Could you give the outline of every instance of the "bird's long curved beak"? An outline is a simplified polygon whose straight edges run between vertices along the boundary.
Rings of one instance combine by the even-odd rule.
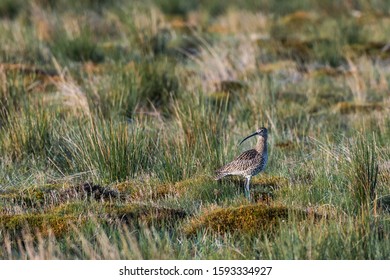
[[[245,141],[250,138],[258,134],[257,133],[257,132],[254,133],[244,138],[239,144],[240,145]]]

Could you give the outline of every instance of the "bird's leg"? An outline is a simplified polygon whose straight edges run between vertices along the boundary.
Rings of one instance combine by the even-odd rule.
[[[252,199],[251,198],[250,193],[250,184],[251,176],[248,176],[247,178],[246,176],[245,192],[245,194],[248,200]]]

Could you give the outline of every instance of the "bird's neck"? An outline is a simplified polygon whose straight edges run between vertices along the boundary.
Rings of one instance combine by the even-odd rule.
[[[259,152],[262,153],[266,151],[267,151],[267,139],[265,137],[261,136],[258,139],[255,149]]]

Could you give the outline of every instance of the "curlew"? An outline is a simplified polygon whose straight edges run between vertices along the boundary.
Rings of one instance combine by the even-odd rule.
[[[254,149],[247,150],[231,162],[225,165],[216,171],[216,175],[215,179],[218,180],[226,176],[231,175],[238,175],[246,177],[245,190],[245,194],[248,199],[250,199],[250,183],[251,177],[256,175],[265,169],[267,162],[268,157],[267,146],[267,138],[268,136],[266,128],[262,127],[257,130],[257,131],[250,135],[244,138],[239,144],[241,144],[248,139],[254,136],[259,136],[257,143]]]

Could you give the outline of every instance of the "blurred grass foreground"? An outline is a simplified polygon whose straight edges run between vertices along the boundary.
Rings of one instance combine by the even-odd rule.
[[[80,1],[68,0],[0,0],[0,259],[390,259],[390,3],[386,0],[317,1],[305,0],[184,1],[172,0],[125,1],[91,0]],[[269,128],[269,160],[266,171],[252,179],[252,202],[245,199],[242,178],[229,178],[220,182],[213,181],[214,170],[254,144],[250,141],[242,147],[236,144],[260,125]]]

